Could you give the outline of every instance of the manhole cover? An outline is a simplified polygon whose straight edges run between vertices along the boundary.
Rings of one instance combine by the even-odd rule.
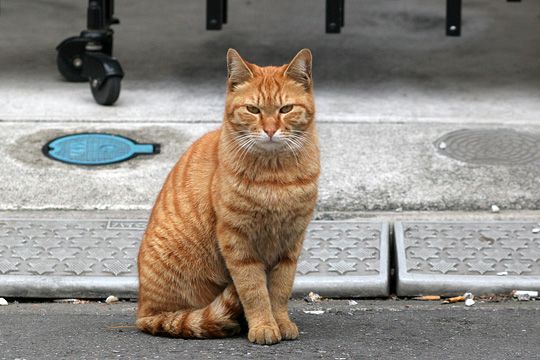
[[[531,163],[540,159],[540,137],[537,137],[507,129],[492,129],[494,130],[482,129],[475,130],[467,129],[463,129],[445,134],[434,143],[439,153],[461,161],[478,164],[495,165],[514,165]]]
[[[103,165],[116,163],[130,159],[139,154],[155,154],[159,153],[160,148],[158,144],[139,144],[128,138],[118,135],[99,133],[83,133],[64,136],[54,139],[48,143],[42,148],[45,155],[55,160],[70,164],[83,165]]]

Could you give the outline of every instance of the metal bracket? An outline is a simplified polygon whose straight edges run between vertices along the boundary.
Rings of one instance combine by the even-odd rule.
[[[462,0],[447,0],[446,5],[446,36],[461,36],[461,20],[462,4]]]
[[[326,0],[326,33],[340,33],[341,29],[344,25],[344,0]]]

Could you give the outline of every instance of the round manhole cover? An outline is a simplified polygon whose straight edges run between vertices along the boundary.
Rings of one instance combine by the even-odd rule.
[[[434,143],[439,153],[444,155],[461,161],[478,164],[495,165],[514,165],[531,163],[540,159],[540,137],[537,137],[507,129],[463,129],[445,134]]]

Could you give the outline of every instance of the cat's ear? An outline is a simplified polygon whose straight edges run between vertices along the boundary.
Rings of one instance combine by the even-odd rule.
[[[284,74],[297,82],[303,85],[306,89],[310,89],[312,85],[312,55],[310,50],[305,48],[299,51],[298,53],[289,64]]]
[[[233,90],[238,85],[252,78],[253,74],[246,63],[235,49],[229,48],[227,54],[227,61],[228,79],[228,83],[231,90]]]

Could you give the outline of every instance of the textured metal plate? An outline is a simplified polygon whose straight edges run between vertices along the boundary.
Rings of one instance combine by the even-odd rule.
[[[303,250],[298,263],[297,274],[293,291],[296,294],[304,294],[310,291],[315,291],[324,296],[341,297],[374,297],[387,296],[389,292],[389,239],[388,224],[380,222],[349,222],[327,221],[314,221],[309,227]]]
[[[428,222],[397,222],[395,226],[397,262],[397,293],[402,296],[458,294],[467,291],[471,291],[476,294],[505,292],[514,289],[540,289],[540,236],[538,223],[530,222],[496,222],[468,223],[446,222],[442,223]]]
[[[137,277],[136,260],[139,244],[146,226],[146,220],[40,220],[0,219],[0,296],[35,297],[102,297],[113,293],[122,296],[137,296]],[[294,290],[296,294],[315,291],[327,296],[384,296],[388,294],[388,227],[386,223],[364,222],[319,222],[311,223],[300,260]]]
[[[461,161],[478,164],[495,165],[520,165],[534,162],[540,160],[540,136],[536,136],[507,129],[464,129],[448,133],[437,140],[434,144],[440,153],[444,155]]]

